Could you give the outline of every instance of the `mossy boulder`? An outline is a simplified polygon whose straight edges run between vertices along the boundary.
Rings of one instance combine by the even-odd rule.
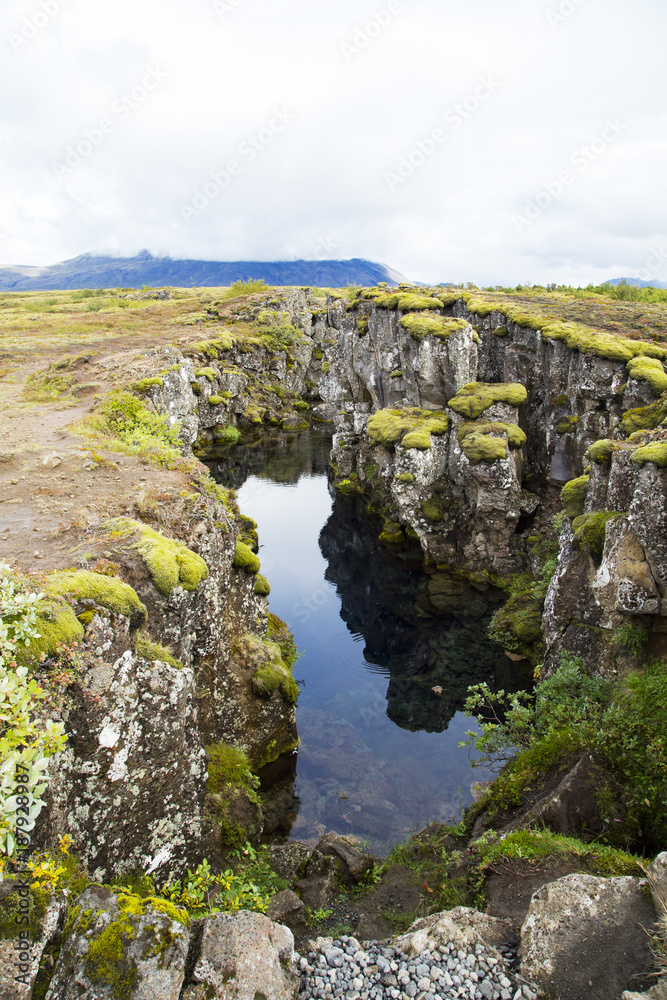
[[[133,391],[139,394],[144,395],[149,394],[152,389],[163,387],[163,379],[157,375],[156,377],[148,378],[135,382],[132,387]]]
[[[244,570],[250,574],[258,574],[261,566],[260,560],[248,545],[239,540],[236,544],[233,565],[235,568]]]
[[[254,586],[254,591],[256,595],[263,597],[269,597],[271,590],[270,584],[267,578],[261,574],[257,574]]]
[[[298,695],[298,687],[289,668],[284,662],[279,644],[268,639],[260,639],[257,635],[247,634],[234,646],[234,652],[243,662],[247,669],[252,671],[251,679],[253,692],[260,697],[269,698],[278,690],[284,701],[295,705]]]
[[[655,394],[659,395],[667,390],[667,375],[664,370],[663,364],[658,358],[654,358],[642,356],[638,356],[633,358],[628,362],[626,367],[631,378],[637,380],[642,380],[648,382]]]
[[[661,469],[667,467],[667,440],[660,440],[651,442],[639,448],[632,454],[631,458],[632,462],[641,467],[648,463],[654,464]]]
[[[414,407],[405,407],[401,408],[384,409],[377,412],[368,419],[367,433],[372,443],[381,445],[392,450],[398,443],[404,448],[414,448],[427,451],[431,446],[431,434],[442,435],[449,429],[449,418],[447,414],[437,411],[424,410]]]
[[[410,485],[414,483],[415,479],[414,475],[410,473],[402,473],[395,476],[395,481],[404,485]]]
[[[502,460],[507,457],[505,440],[512,450],[519,450],[526,442],[526,435],[518,425],[502,422],[478,421],[476,422],[467,422],[460,426],[458,432],[458,439],[465,455],[472,464],[476,464],[482,461],[493,461]]]
[[[590,446],[587,453],[588,457],[597,464],[602,464],[609,459],[614,449],[614,442],[610,439],[600,439]]]
[[[34,626],[39,636],[30,640],[29,644],[21,645],[17,648],[16,659],[22,665],[29,665],[57,655],[62,646],[70,646],[81,641],[84,634],[84,628],[71,607],[61,598],[48,595],[37,604],[37,615]]]
[[[211,384],[218,376],[218,372],[211,367],[203,367],[195,370],[195,378],[206,378]]]
[[[427,312],[411,313],[401,318],[400,324],[414,339],[419,340],[427,336],[434,336],[442,339],[446,339],[468,328],[468,323],[464,320],[432,315]]]
[[[575,544],[579,546],[585,545],[596,559],[602,556],[606,532],[606,526],[609,520],[624,515],[619,512],[608,512],[604,511],[581,515],[575,518],[572,523]]]
[[[567,416],[560,419],[556,426],[556,430],[557,434],[562,435],[569,433],[575,433],[579,419],[576,415],[574,416]]]
[[[91,601],[117,615],[121,615],[130,619],[130,628],[136,629],[144,625],[147,619],[147,610],[132,587],[115,577],[80,570],[59,572],[51,575],[45,585],[49,593],[72,598],[79,602]]]
[[[208,780],[209,804],[221,833],[222,845],[227,848],[239,846],[256,837],[262,830],[262,811],[260,798],[258,793],[260,780],[253,772],[249,758],[241,748],[221,742],[206,747],[208,758]]]
[[[563,505],[563,509],[567,516],[573,519],[578,517],[583,514],[589,485],[589,476],[585,475],[574,479],[565,484],[561,491],[561,500]]]
[[[384,525],[381,533],[379,537],[380,544],[389,545],[400,545],[404,543],[405,539],[401,525],[395,522],[387,521]]]
[[[183,666],[182,661],[174,657],[168,648],[154,641],[146,632],[141,631],[137,634],[136,641],[136,654],[152,663],[159,662],[165,663],[177,669],[182,670]]]
[[[203,559],[180,542],[162,535],[141,522],[127,518],[122,518],[112,522],[109,526],[113,534],[133,536],[138,536],[131,546],[139,553],[144,562],[156,589],[165,596],[169,596],[178,585],[189,591],[194,591],[201,581],[208,577],[208,568]]]
[[[524,386],[518,383],[478,383],[465,384],[448,403],[449,407],[462,416],[475,421],[487,409],[496,403],[503,403],[514,407],[518,407],[525,403],[527,398],[527,392]]]
[[[622,432],[626,438],[640,430],[651,430],[657,428],[667,416],[667,402],[661,401],[649,405],[629,410],[624,412],[621,420],[620,427]]]
[[[375,303],[376,307],[385,309],[398,310],[402,312],[416,312],[426,310],[442,309],[442,302],[438,299],[427,295],[408,292],[397,292],[384,295],[380,295],[375,298]]]

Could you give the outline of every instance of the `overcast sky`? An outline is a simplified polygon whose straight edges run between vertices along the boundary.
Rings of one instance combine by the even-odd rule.
[[[474,281],[479,284],[561,281],[583,284],[625,274],[667,281],[667,61],[664,56],[667,4],[660,0],[289,0],[4,0],[0,14],[2,128],[0,132],[0,264],[50,264],[90,250],[110,249],[130,255],[144,247],[156,254],[221,260],[365,257],[386,263],[414,280]]]

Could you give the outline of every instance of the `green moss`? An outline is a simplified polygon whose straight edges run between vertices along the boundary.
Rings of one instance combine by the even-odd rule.
[[[214,436],[217,443],[223,443],[229,446],[236,444],[240,438],[240,431],[234,426],[230,424],[226,424],[222,425],[216,425],[214,429]]]
[[[156,464],[173,469],[181,458],[182,444],[178,436],[180,424],[170,424],[168,415],[159,415],[149,409],[145,402],[132,393],[114,390],[98,403],[92,413],[73,425],[73,430],[84,437],[108,449],[130,455],[137,455]]]
[[[408,485],[414,483],[415,479],[414,475],[410,473],[403,473],[395,476],[395,481],[399,482],[403,484]]]
[[[215,407],[218,406],[224,402],[224,397],[220,395],[210,395],[207,400],[208,404]]]
[[[478,841],[475,846],[481,857],[485,867],[517,858],[534,860],[569,857],[580,859],[583,868],[602,876],[623,875],[642,876],[644,872],[641,859],[603,844],[585,844],[580,840],[555,833],[547,829],[533,830],[525,829],[512,831],[493,843]]]
[[[71,607],[56,597],[47,597],[38,603],[35,627],[40,636],[31,640],[29,644],[17,648],[17,661],[22,665],[27,665],[56,655],[60,647],[69,646],[80,641],[84,634],[84,629]]]
[[[233,394],[230,390],[226,390],[221,393],[221,397],[224,399],[228,400],[233,398]]]
[[[449,426],[449,417],[442,412],[423,410],[412,407],[379,410],[368,419],[367,432],[372,444],[380,444],[390,449],[400,442],[402,447],[426,450],[431,447],[431,434],[441,435],[447,431]]]
[[[631,459],[633,463],[642,467],[647,463],[655,464],[659,468],[663,468],[667,467],[667,441],[662,440],[649,443],[639,448],[632,454]]]
[[[421,511],[428,521],[435,522],[441,521],[444,515],[444,511],[441,505],[435,499],[431,498],[432,499],[426,500],[421,504]]]
[[[134,383],[132,387],[133,391],[143,395],[148,394],[152,388],[163,387],[163,379],[159,377],[153,377],[151,378],[145,378]]]
[[[633,409],[624,412],[620,426],[623,433],[626,438],[637,431],[642,430],[654,429],[660,425],[667,416],[667,403],[663,402],[657,402],[646,406]]]
[[[397,309],[402,312],[415,312],[425,310],[438,309],[442,309],[442,302],[436,298],[416,293],[399,292],[390,294],[377,296],[375,299],[375,307],[389,309]]]
[[[515,450],[523,447],[526,442],[526,435],[518,425],[503,422],[476,421],[478,422],[466,422],[458,428],[458,439],[465,452],[465,441],[467,437],[474,434],[489,435],[502,435],[506,437],[510,448]]]
[[[115,614],[129,618],[131,627],[138,628],[147,621],[147,610],[132,587],[115,577],[80,570],[60,572],[50,575],[45,584],[47,592],[82,600],[91,600]]]
[[[270,595],[271,589],[270,584],[266,577],[261,574],[258,574],[254,586],[254,591],[258,596],[267,597]]]
[[[587,456],[594,462],[598,464],[604,463],[611,455],[614,449],[614,444],[612,440],[608,439],[602,439],[597,441],[588,449]]]
[[[394,370],[396,371],[391,372],[389,377],[392,379],[401,378],[403,375],[403,371],[400,369]]]
[[[561,500],[563,505],[563,509],[567,516],[573,519],[583,514],[585,505],[589,482],[589,476],[585,475],[574,479],[565,484],[561,491]]]
[[[579,420],[578,416],[568,416],[559,420],[556,426],[556,431],[559,435],[563,435],[567,433],[572,433],[576,431],[577,425]]]
[[[369,325],[369,320],[364,317],[359,317],[357,320],[357,330],[359,337],[364,336],[368,333]]]
[[[178,585],[182,586],[185,590],[194,591],[200,582],[208,577],[208,568],[202,558],[190,550],[182,543],[162,535],[141,522],[127,518],[122,518],[109,523],[112,530],[122,535],[139,535],[139,539],[132,546],[142,558],[157,590],[168,597]]]
[[[358,495],[363,492],[357,480],[355,479],[344,479],[335,483],[335,489],[343,495]]]
[[[395,522],[387,521],[384,525],[381,533],[378,540],[383,544],[388,545],[399,545],[404,543],[405,539],[401,525]]]
[[[218,372],[211,367],[202,367],[204,368],[195,369],[195,374],[196,378],[200,378],[205,377],[211,384],[218,376]]]
[[[153,641],[147,633],[141,631],[137,634],[136,641],[136,651],[138,655],[151,662],[159,661],[167,664],[176,669],[183,670],[183,664],[180,660],[175,658],[167,648]]]
[[[427,336],[435,336],[442,339],[446,339],[468,327],[468,323],[464,320],[431,315],[427,312],[408,314],[400,319],[400,324],[414,339],[419,340]]]
[[[22,898],[17,892],[13,892],[6,896],[0,904],[0,940],[15,938],[20,930],[35,941],[41,936],[42,924],[48,902],[48,896],[45,890],[31,885],[27,896]]]
[[[250,547],[241,541],[237,541],[235,551],[233,562],[233,566],[238,569],[242,569],[251,574],[258,574],[261,566],[260,560]]]
[[[226,333],[217,338],[198,342],[185,348],[183,353],[187,356],[196,355],[203,355],[208,358],[214,359],[218,358],[220,354],[230,350],[234,346],[235,340],[230,334]]]
[[[516,407],[521,406],[527,400],[527,392],[524,386],[517,383],[500,383],[496,384],[484,383],[470,383],[462,387],[453,398],[449,400],[448,405],[460,415],[470,419],[476,419],[487,409],[495,403],[504,403]]]
[[[627,362],[637,355],[642,355],[663,359],[666,355],[665,349],[638,341],[593,329],[574,322],[555,322],[546,317],[515,314],[512,307],[503,310],[513,321],[533,329],[541,330],[543,338],[564,341],[569,348],[578,350],[582,353],[593,355],[609,360]]]
[[[509,332],[508,327],[504,325],[501,325],[496,327],[493,331],[494,336],[502,338],[508,336]]]
[[[628,362],[626,367],[631,378],[637,380],[642,380],[648,382],[655,394],[658,395],[667,390],[667,375],[665,372],[661,361],[656,358],[646,357],[635,357]]]
[[[473,431],[465,436],[462,442],[462,450],[471,464],[477,464],[481,462],[492,462],[504,460],[507,456],[507,441],[505,437],[499,437]]]
[[[593,513],[580,515],[573,520],[572,525],[574,536],[574,542],[579,545],[585,544],[593,556],[601,557],[604,546],[607,522],[611,519],[624,515],[619,512],[597,512]]]
[[[542,614],[549,580],[543,579],[537,581],[527,572],[511,577],[509,583],[509,598],[505,605],[495,612],[488,630],[489,636],[505,649],[523,655],[532,662],[537,662],[541,651],[542,625]]]
[[[268,639],[261,639],[255,635],[248,634],[239,641],[234,648],[235,653],[252,673],[252,689],[258,696],[268,698],[275,692],[279,690],[284,700],[292,705],[296,702],[298,695],[298,687],[289,668],[283,659],[281,645]]]
[[[222,742],[205,747],[208,757],[208,790],[213,794],[224,794],[230,787],[243,789],[253,800],[259,803],[257,792],[259,785],[259,780],[253,772],[249,758],[243,750]]]

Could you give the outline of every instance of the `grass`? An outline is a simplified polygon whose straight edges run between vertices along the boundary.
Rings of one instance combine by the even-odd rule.
[[[114,390],[99,402],[92,413],[73,425],[73,431],[98,447],[128,455],[136,455],[150,463],[172,469],[185,462],[182,455],[178,424],[170,425],[168,416],[159,415],[150,410],[144,401],[133,394],[123,390]]]

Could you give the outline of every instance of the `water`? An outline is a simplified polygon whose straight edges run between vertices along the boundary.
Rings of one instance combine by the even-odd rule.
[[[295,789],[300,805],[290,836],[301,839],[317,838],[327,831],[362,837],[378,853],[430,822],[459,822],[463,808],[472,802],[471,784],[490,775],[471,766],[467,750],[458,747],[473,722],[460,711],[468,685],[480,681],[514,689],[519,685],[508,658],[486,638],[486,625],[500,595],[492,591],[463,601],[476,617],[434,615],[418,548],[398,557],[377,542],[381,524],[367,514],[362,500],[330,495],[326,470],[331,441],[329,434],[310,432],[298,435],[279,435],[233,449],[212,468],[217,480],[238,489],[241,510],[259,522],[261,569],[271,582],[270,610],[287,622],[302,654],[293,671],[301,687],[296,717],[300,738]]]

